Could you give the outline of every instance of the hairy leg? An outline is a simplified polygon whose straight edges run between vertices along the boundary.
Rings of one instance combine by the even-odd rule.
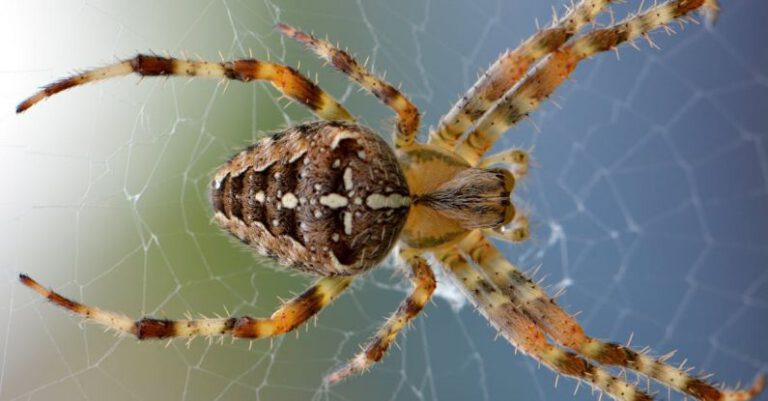
[[[117,332],[136,336],[139,340],[168,338],[205,336],[207,337],[229,335],[236,337],[253,339],[277,336],[295,329],[330,303],[351,283],[353,277],[325,277],[320,279],[311,287],[279,308],[270,318],[235,317],[211,319],[177,320],[159,319],[145,317],[135,320],[124,315],[81,304],[44,287],[26,275],[20,275],[20,282],[54,304],[82,317],[87,321],[95,322]]]
[[[517,182],[527,175],[530,165],[530,156],[528,151],[522,149],[512,148],[483,158],[477,165],[478,168],[489,168],[495,165],[507,165],[511,167],[511,170]]]
[[[570,9],[563,17],[553,23],[552,27],[539,31],[513,50],[502,54],[460,99],[440,121],[437,128],[430,133],[429,143],[452,149],[461,135],[515,84],[519,81],[538,60],[562,46],[585,25],[593,21],[596,16],[610,4],[613,0],[582,0],[579,4]]]
[[[543,290],[514,266],[479,232],[472,232],[459,246],[483,271],[500,290],[540,326],[544,332],[559,343],[600,364],[626,367],[669,386],[674,389],[703,401],[726,401],[749,400],[762,390],[764,382],[761,377],[752,389],[741,391],[720,389],[700,378],[692,376],[685,370],[666,364],[663,360],[638,352],[619,344],[606,342],[587,336],[577,321],[554,302]]]
[[[613,49],[619,45],[645,36],[654,30],[665,26],[673,21],[680,20],[701,7],[717,7],[713,0],[671,0],[651,7],[640,14],[628,18],[622,22],[603,29],[597,29],[583,35],[554,52],[531,74],[515,89],[507,93],[486,113],[478,121],[474,128],[462,142],[457,145],[456,150],[473,166],[501,135],[531,113],[567,79],[581,61],[598,53]]]
[[[468,262],[460,253],[458,247],[437,255],[455,283],[498,331],[506,339],[521,351],[528,354],[557,373],[574,378],[608,394],[613,399],[623,401],[651,401],[652,398],[634,385],[598,366],[592,364],[575,354],[561,349],[548,342],[545,334],[536,323],[493,284],[469,266]]]
[[[254,59],[247,59],[222,62],[198,61],[140,54],[130,59],[121,61],[112,65],[83,72],[48,85],[18,105],[17,113],[22,112],[44,99],[67,89],[87,83],[135,73],[141,76],[182,76],[227,79],[249,82],[259,80],[269,81],[272,85],[287,96],[311,109],[319,117],[326,120],[353,120],[352,116],[334,99],[315,84],[290,67]]]
[[[420,118],[418,109],[401,93],[391,85],[369,72],[363,67],[348,53],[334,46],[327,41],[315,37],[285,24],[279,23],[276,28],[282,33],[302,43],[323,59],[348,76],[362,87],[370,92],[395,111],[397,115],[397,131],[395,139],[395,144],[398,148],[413,143],[418,132]]]
[[[374,337],[364,346],[360,352],[343,366],[327,376],[325,380],[330,383],[335,383],[349,376],[362,373],[375,363],[381,360],[390,346],[395,340],[398,333],[414,318],[418,315],[429,300],[436,287],[435,275],[426,261],[421,257],[411,251],[405,251],[400,253],[411,269],[410,275],[414,288],[407,298],[402,302],[398,308],[385,322]]]

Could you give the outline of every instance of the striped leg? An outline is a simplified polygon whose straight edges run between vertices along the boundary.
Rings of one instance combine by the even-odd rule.
[[[577,355],[563,350],[549,343],[545,334],[531,318],[512,303],[510,299],[499,291],[499,289],[471,268],[458,249],[454,249],[437,255],[458,287],[462,289],[466,296],[500,333],[505,338],[519,349],[544,364],[556,373],[572,377],[606,393],[615,400],[628,401],[651,401],[651,397],[633,385],[598,366],[593,365]]]
[[[369,72],[350,55],[346,52],[337,48],[327,41],[315,37],[285,24],[279,23],[276,27],[280,32],[302,43],[323,59],[348,76],[362,87],[370,92],[395,111],[397,115],[397,131],[395,139],[395,144],[398,148],[413,143],[418,132],[420,118],[418,109],[402,94],[396,88]]]
[[[133,58],[121,61],[112,65],[87,71],[50,84],[18,105],[17,113],[22,112],[44,99],[64,90],[91,82],[135,73],[141,76],[179,76],[202,77],[237,80],[247,82],[258,80],[268,81],[275,87],[287,96],[311,109],[319,117],[326,120],[354,120],[344,107],[314,83],[303,76],[296,70],[288,66],[252,59],[245,59],[226,62],[192,61],[160,56],[139,54]]]
[[[506,165],[511,167],[511,170],[517,182],[527,175],[530,165],[530,153],[522,149],[512,148],[483,158],[477,165],[478,168],[489,168],[495,165]]]
[[[538,32],[514,49],[501,55],[451,109],[440,121],[438,127],[430,133],[429,143],[440,145],[451,150],[461,135],[478,119],[508,90],[523,77],[538,60],[557,49],[565,43],[585,25],[593,21],[596,16],[614,0],[582,0],[579,4],[572,8],[550,28]]]
[[[549,58],[514,90],[507,93],[480,119],[464,141],[458,144],[456,150],[471,164],[475,164],[502,134],[532,112],[563,82],[568,78],[579,62],[598,53],[613,49],[623,43],[632,41],[676,20],[682,21],[692,12],[702,7],[717,7],[713,0],[671,0],[665,3],[654,6],[641,13],[609,27],[592,31],[582,36],[551,54]]]
[[[744,391],[723,390],[689,374],[686,370],[665,364],[664,358],[656,359],[643,353],[639,353],[619,344],[609,343],[587,336],[575,319],[560,308],[542,289],[504,258],[500,252],[478,232],[472,232],[460,245],[463,251],[476,263],[498,288],[502,289],[503,294],[527,313],[544,332],[559,343],[600,364],[626,367],[702,401],[726,401],[749,400],[759,393],[764,385],[764,379],[760,377],[751,390]]]
[[[397,310],[390,316],[377,333],[359,353],[342,367],[330,374],[324,379],[329,383],[335,383],[351,375],[363,373],[372,365],[382,359],[389,347],[394,341],[398,333],[414,318],[418,315],[429,300],[436,287],[435,275],[426,261],[421,257],[411,253],[412,251],[400,252],[411,268],[411,279],[415,287],[408,297],[402,302]]]
[[[20,275],[20,282],[51,302],[85,319],[102,325],[119,333],[135,335],[139,340],[181,337],[214,336],[230,335],[234,337],[255,339],[276,336],[292,331],[333,301],[352,281],[352,277],[325,277],[320,279],[311,287],[279,308],[270,318],[233,317],[227,318],[187,320],[173,320],[149,318],[145,317],[138,320],[134,320],[124,315],[87,306],[64,297],[57,293],[44,287],[26,275]]]

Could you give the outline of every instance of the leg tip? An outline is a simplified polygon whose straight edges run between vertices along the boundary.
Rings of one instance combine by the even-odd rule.
[[[367,354],[363,352],[358,354],[351,360],[346,363],[341,367],[326,376],[323,381],[327,385],[334,385],[349,377],[362,374],[369,370],[371,363],[378,361],[379,359],[372,360],[367,358]]]
[[[718,0],[705,0],[704,2],[703,13],[706,19],[708,27],[712,27],[716,23],[719,16],[720,10],[719,3],[718,5]]]
[[[44,99],[47,95],[45,90],[37,92],[17,105],[16,110],[17,114],[21,113],[25,111]]]
[[[37,284],[32,278],[27,275],[23,273],[19,273],[19,278],[20,282],[26,286],[31,287]]]
[[[752,387],[749,392],[752,397],[756,396],[761,393],[764,389],[766,384],[766,375],[764,374],[760,374],[755,380],[755,381]]]
[[[337,384],[347,378],[356,374],[361,373],[357,371],[352,363],[348,361],[348,363],[329,374],[324,377],[323,382],[329,386]]]
[[[326,386],[331,386],[335,385],[341,381],[342,381],[345,376],[338,371],[336,371],[324,377],[323,382]]]
[[[16,107],[16,113],[19,114],[27,110],[31,105],[28,101],[25,101],[21,103]]]
[[[275,28],[284,35],[305,44],[315,41],[315,38],[311,35],[282,22],[277,22]]]
[[[22,284],[31,289],[39,294],[44,297],[49,297],[50,291],[45,288],[36,281],[29,276],[23,273],[19,274],[19,275],[19,280]]]
[[[294,28],[282,22],[277,22],[275,25],[275,29],[279,31],[284,34],[288,35],[295,30]]]

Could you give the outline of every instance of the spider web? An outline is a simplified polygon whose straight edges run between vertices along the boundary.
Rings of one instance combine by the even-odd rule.
[[[277,19],[322,34],[342,43],[401,87],[425,113],[424,122],[432,125],[498,53],[533,33],[535,17],[545,23],[556,0],[298,2],[190,1],[182,8],[145,1],[47,1],[9,3],[0,19],[0,40],[7,56],[1,68],[0,161],[6,189],[1,195],[0,310],[0,400],[256,399],[261,400],[503,400],[597,399],[585,386],[573,397],[574,381],[560,380],[556,389],[553,374],[494,338],[493,329],[447,287],[374,371],[329,389],[321,385],[321,377],[353,354],[403,296],[407,287],[389,265],[367,275],[304,331],[271,341],[210,344],[204,340],[143,343],[106,334],[43,302],[17,283],[17,273],[25,272],[65,294],[90,304],[131,314],[181,317],[184,313],[269,315],[282,297],[302,290],[309,280],[274,269],[211,225],[207,188],[211,172],[230,155],[269,132],[311,117],[300,107],[276,100],[276,92],[265,85],[222,85],[215,82],[124,78],[80,88],[52,98],[23,115],[13,115],[15,104],[40,85],[69,74],[73,67],[96,66],[146,50],[214,59],[255,56],[302,67],[366,123],[384,133],[391,129],[391,112],[270,28]],[[596,337],[651,346],[657,354],[679,349],[675,362],[687,361],[733,386],[768,370],[768,146],[768,53],[765,44],[768,4],[760,0],[723,1],[723,15],[713,30],[691,25],[675,37],[653,36],[663,50],[622,48],[619,59],[609,53],[584,63],[551,103],[505,136],[499,147],[533,147],[537,166],[516,196],[532,215],[534,241],[502,249],[524,269],[540,265],[552,292],[563,286],[569,291],[559,301]],[[638,6],[632,1],[615,9],[618,17]]]

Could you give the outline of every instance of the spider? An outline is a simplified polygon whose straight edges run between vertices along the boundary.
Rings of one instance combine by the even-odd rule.
[[[612,0],[582,0],[546,29],[540,30],[513,50],[503,53],[440,121],[425,143],[415,142],[421,120],[417,107],[394,87],[366,70],[349,54],[320,39],[281,23],[276,29],[303,44],[395,111],[394,149],[370,129],[358,123],[340,103],[292,67],[255,59],[209,62],[141,54],[115,64],[85,72],[48,85],[19,105],[16,112],[22,112],[45,98],[80,84],[134,73],[144,76],[197,76],[244,81],[266,80],[288,97],[308,107],[321,120],[289,127],[237,153],[215,173],[209,191],[217,223],[259,253],[273,258],[286,267],[319,276],[313,286],[280,307],[270,318],[238,317],[174,320],[143,317],[138,320],[76,302],[48,289],[26,275],[19,275],[22,283],[50,301],[86,319],[141,340],[201,336],[225,336],[254,339],[276,336],[292,331],[330,304],[360,275],[374,267],[396,247],[414,288],[357,355],[325,378],[329,384],[363,372],[382,359],[399,332],[422,311],[438,284],[426,256],[430,253],[476,308],[511,344],[557,373],[583,382],[619,401],[652,400],[652,396],[609,370],[610,366],[628,369],[701,401],[749,400],[761,392],[766,381],[761,375],[748,390],[723,389],[666,362],[668,356],[656,358],[622,345],[593,338],[541,288],[504,257],[489,238],[518,243],[529,238],[528,219],[510,200],[516,183],[526,175],[530,155],[521,149],[509,149],[487,157],[486,153],[503,133],[534,111],[565,80],[582,60],[644,36],[673,22],[686,22],[697,9],[716,15],[717,0],[672,0],[649,8],[618,23],[579,34],[582,28],[611,7]]]

